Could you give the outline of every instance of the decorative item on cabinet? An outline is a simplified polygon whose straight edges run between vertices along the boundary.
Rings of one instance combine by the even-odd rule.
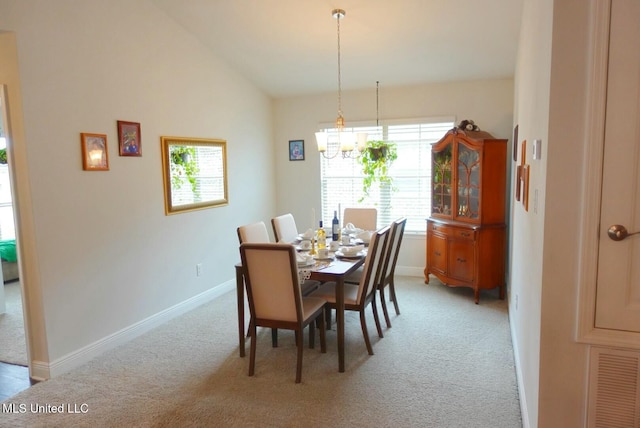
[[[497,139],[487,132],[482,131],[471,121],[463,121],[460,126],[452,129],[432,147],[432,211],[427,223],[425,283],[429,284],[429,275],[432,274],[448,286],[473,287],[475,303],[479,303],[479,291],[499,287],[500,298],[504,299],[506,251],[506,227],[505,223],[506,195],[506,139]]]

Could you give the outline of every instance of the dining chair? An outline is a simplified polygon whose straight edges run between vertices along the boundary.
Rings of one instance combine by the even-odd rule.
[[[356,227],[364,230],[373,231],[377,229],[377,208],[345,208],[343,218],[343,227],[350,223]]]
[[[285,329],[294,331],[297,350],[296,383],[301,383],[303,349],[303,335],[305,327],[309,326],[310,348],[314,348],[315,320],[320,330],[321,353],[326,353],[324,310],[327,301],[317,296],[303,297],[300,290],[296,251],[292,245],[287,245],[268,243],[242,243],[240,247],[241,259],[246,283],[250,312],[253,321],[250,326],[251,332],[251,340],[249,370],[249,376],[253,376],[255,372],[257,341],[257,327],[269,327],[273,329]]]
[[[237,233],[240,244],[247,243],[269,243],[270,240],[267,228],[264,222],[260,221],[255,223],[241,226],[237,228]],[[277,348],[277,337],[278,339],[277,329],[273,328],[272,331],[272,346]],[[253,317],[251,317],[247,334],[247,336],[251,336],[251,327],[253,323]]]
[[[390,229],[388,241],[383,257],[382,268],[377,287],[380,295],[381,304],[387,327],[392,328],[384,294],[385,287],[389,286],[389,298],[394,304],[396,315],[400,315],[400,312],[395,290],[395,269],[407,219],[404,216],[396,220],[390,225]],[[363,274],[363,269],[360,268],[353,273],[345,278],[345,283],[355,284],[359,283]]]
[[[266,243],[270,242],[268,232],[265,223],[261,221],[256,223],[238,227],[237,232],[240,244],[245,243]],[[302,282],[301,287],[302,295],[306,296],[307,295],[318,288],[321,282],[313,280],[306,280]],[[276,233],[276,241],[279,242],[278,238]],[[292,215],[290,220],[293,220]],[[274,234],[275,232],[275,226],[274,228]],[[295,222],[294,227],[295,229]]]
[[[245,243],[266,243],[270,242],[269,234],[268,233],[267,228],[264,222],[260,221],[260,222],[255,223],[238,227],[237,229],[237,233],[240,244]]]
[[[361,326],[365,342],[369,355],[374,355],[370,340],[366,323],[365,310],[367,306],[371,305],[378,334],[380,338],[384,337],[381,328],[375,299],[377,286],[381,272],[383,257],[389,234],[390,228],[387,226],[376,231],[372,236],[364,264],[363,273],[362,277],[358,285],[350,284],[344,284],[344,309],[359,312]],[[336,303],[335,292],[336,282],[326,282],[320,286],[320,288],[312,293],[310,296],[319,297],[327,301],[327,313],[331,309],[336,309]]]
[[[391,329],[391,324],[386,304],[384,289],[389,286],[389,298],[394,304],[396,315],[400,315],[399,307],[395,290],[395,273],[396,265],[407,219],[404,216],[394,221],[391,226],[390,236],[388,242],[382,271],[378,285],[378,289],[380,296],[381,304],[387,327]]]
[[[265,223],[261,221],[255,223],[238,227],[237,232],[240,244],[247,243],[269,243],[270,241],[269,235]],[[300,283],[301,295],[306,296],[317,289],[321,285],[320,281],[312,280],[304,280]],[[278,333],[275,327],[272,331],[272,346],[277,348],[278,342]],[[251,329],[252,319],[250,320],[247,335],[251,335]]]
[[[271,219],[272,226],[276,242],[292,243],[297,240],[298,236],[298,232],[294,217],[291,213],[286,213],[288,214],[281,215]]]

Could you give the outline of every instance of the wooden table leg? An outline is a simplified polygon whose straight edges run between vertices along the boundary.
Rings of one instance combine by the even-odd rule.
[[[237,303],[238,321],[239,343],[239,349],[240,357],[244,357],[245,355],[244,311],[244,282],[241,267],[236,266],[235,269],[236,273]]]
[[[344,277],[340,276],[336,282],[336,312],[337,334],[338,344],[339,366],[339,372],[345,372],[345,347],[344,343],[345,337],[344,298]]]

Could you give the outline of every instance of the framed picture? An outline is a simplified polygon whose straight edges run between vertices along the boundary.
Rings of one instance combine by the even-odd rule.
[[[515,197],[516,201],[520,201],[521,199],[521,187],[522,189],[521,182],[522,172],[523,168],[521,164],[516,166],[515,191]]]
[[[518,135],[519,127],[517,124],[514,129],[514,133],[512,142],[513,148],[513,161],[517,163],[517,157],[518,139]]]
[[[141,136],[140,123],[121,121],[117,121],[119,148],[119,156],[141,156]]]
[[[83,170],[92,171],[105,171],[109,170],[107,143],[107,136],[103,134],[81,133],[81,143],[83,163]]]
[[[525,211],[528,211],[529,205],[529,189],[530,169],[530,165],[527,164],[522,167],[522,173],[521,177],[522,183],[522,202],[524,206]]]
[[[304,145],[304,140],[289,140],[289,160],[294,161],[305,160]]]

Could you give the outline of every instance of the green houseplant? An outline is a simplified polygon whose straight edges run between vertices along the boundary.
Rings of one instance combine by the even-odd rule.
[[[195,158],[195,147],[191,146],[175,145],[170,146],[171,170],[171,184],[174,189],[180,189],[186,179],[191,185],[192,190],[194,194],[197,194],[197,184],[196,177],[199,171]]]
[[[395,143],[379,140],[368,141],[359,159],[359,163],[362,165],[364,177],[363,182],[363,195],[360,201],[364,200],[369,195],[369,191],[374,182],[392,184],[392,179],[388,174],[389,168],[393,162],[397,159],[397,148]]]

